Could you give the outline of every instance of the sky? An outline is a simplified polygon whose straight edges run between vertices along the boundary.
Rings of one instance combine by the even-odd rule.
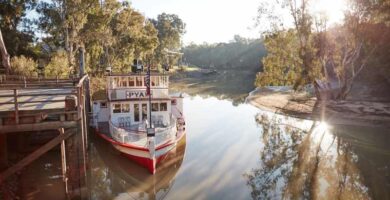
[[[259,0],[175,0],[131,0],[131,6],[150,18],[155,18],[163,12],[170,14],[177,14],[186,24],[186,33],[183,38],[184,45],[190,44],[192,42],[199,44],[206,42],[210,43],[227,42],[233,39],[234,35],[238,35],[250,38],[260,38],[260,31],[256,28],[254,28],[255,22],[254,18],[257,16],[257,9],[259,5]]]
[[[121,0],[131,2],[132,7],[149,18],[157,18],[158,15],[164,12],[170,14],[177,14],[186,24],[186,32],[183,37],[183,42],[185,46],[191,43],[201,44],[205,42],[210,43],[228,42],[233,40],[234,35],[239,35],[248,38],[259,38],[261,35],[260,31],[267,22],[263,22],[260,26],[255,27],[256,21],[255,19],[258,15],[258,9],[263,2],[273,5],[276,0],[186,0]],[[329,23],[332,24],[342,21],[343,13],[346,8],[346,0],[312,0],[311,10],[315,12],[323,12],[327,14],[329,18]],[[291,17],[286,10],[282,10],[278,17],[286,18],[282,21],[286,24],[292,24]],[[28,17],[37,18],[36,12],[29,12]],[[40,37],[44,34],[36,32]],[[44,2],[49,0],[40,0]],[[264,27],[268,27],[266,24]]]
[[[256,22],[255,19],[258,15],[257,11],[262,1],[273,4],[275,0],[187,0],[131,0],[132,7],[136,9],[145,15],[150,18],[156,18],[158,14],[165,12],[169,14],[177,14],[186,24],[186,33],[183,38],[184,45],[188,45],[192,42],[198,44],[206,42],[210,43],[227,42],[233,39],[234,35],[238,35],[249,38],[259,38],[261,26],[255,27]],[[334,24],[342,21],[344,11],[346,7],[345,0],[312,0],[311,10],[315,12],[323,12],[328,16],[329,24]],[[283,23],[289,24],[293,22],[288,22],[291,18],[288,13],[282,13],[286,18]]]

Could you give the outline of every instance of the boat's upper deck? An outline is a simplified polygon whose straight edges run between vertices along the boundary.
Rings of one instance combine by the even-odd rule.
[[[146,80],[145,82],[146,73],[132,73],[128,74],[112,74],[108,76],[107,75],[108,89],[132,88],[137,89],[142,88],[146,88]],[[151,73],[150,78],[150,83],[151,89],[167,89],[169,86],[169,76],[165,74],[157,73]]]
[[[107,76],[108,100],[117,100],[138,99],[142,99],[147,97],[146,92],[146,73],[131,73],[127,74],[111,74]],[[150,87],[153,98],[168,99],[169,97],[168,93],[169,83],[169,77],[167,74],[155,73],[151,73],[150,78]]]

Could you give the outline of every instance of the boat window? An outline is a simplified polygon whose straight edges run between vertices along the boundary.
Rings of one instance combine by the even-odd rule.
[[[155,111],[159,111],[159,104],[157,103],[152,103],[152,111],[157,112]]]
[[[130,112],[130,105],[128,104],[122,104],[122,113],[126,113]]]
[[[156,86],[159,87],[160,86],[159,83],[160,82],[159,79],[160,77],[158,75],[156,78],[155,76]]]
[[[134,120],[135,122],[139,122],[140,121],[139,104],[134,104]]]
[[[162,77],[162,86],[165,87],[167,86],[167,77],[163,76],[165,77]]]
[[[142,86],[142,77],[137,76],[136,79],[136,86]]]
[[[107,103],[105,102],[101,102],[100,105],[101,108],[107,108]]]
[[[167,111],[167,103],[160,103],[160,111]]]
[[[135,81],[134,78],[135,77],[129,77],[128,84],[130,87],[135,86],[135,82],[133,81]]]
[[[120,113],[121,111],[121,104],[114,104],[113,113]]]
[[[120,87],[121,83],[120,85],[120,81],[118,77],[115,77],[114,80],[114,87]]]
[[[166,80],[165,77],[162,77],[162,85],[164,88],[166,84]]]
[[[122,77],[121,80],[122,80],[121,85],[123,87],[127,87],[127,81],[128,83],[127,78],[128,77]]]
[[[148,119],[147,118],[147,104],[142,104],[142,120]]]

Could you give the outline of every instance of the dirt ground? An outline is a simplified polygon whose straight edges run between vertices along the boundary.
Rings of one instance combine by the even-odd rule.
[[[258,88],[251,92],[246,99],[246,102],[260,108],[278,113],[290,115],[295,117],[325,121],[334,124],[352,125],[371,126],[381,126],[390,127],[390,102],[382,101],[347,100],[345,101],[327,101],[317,102],[317,99],[311,95],[304,92],[295,92],[285,87],[271,87],[267,88]]]

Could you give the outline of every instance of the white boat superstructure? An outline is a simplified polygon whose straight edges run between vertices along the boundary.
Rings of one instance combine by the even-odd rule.
[[[119,74],[111,74],[107,76],[106,94],[101,98],[94,100],[93,109],[93,125],[96,129],[98,134],[113,144],[115,148],[146,167],[154,174],[156,165],[169,151],[175,147],[178,141],[182,138],[185,133],[185,123],[183,115],[183,97],[180,95],[169,95],[169,76],[165,74],[155,73],[150,73],[150,89],[151,99],[147,93],[146,73],[133,73],[125,75]],[[148,134],[151,129],[153,133]]]

